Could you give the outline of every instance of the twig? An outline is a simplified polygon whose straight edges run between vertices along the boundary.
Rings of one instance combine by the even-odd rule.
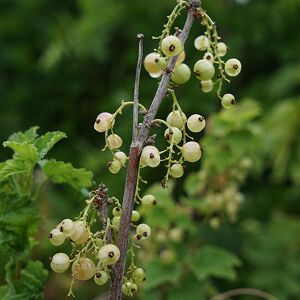
[[[213,297],[214,298],[208,299],[210,300],[223,300],[227,299],[231,297],[242,295],[251,295],[259,297],[263,299],[270,300],[279,300],[270,294],[260,290],[252,288],[241,288],[237,289],[231,290]]]

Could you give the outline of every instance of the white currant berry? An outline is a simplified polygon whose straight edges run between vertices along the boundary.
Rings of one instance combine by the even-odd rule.
[[[136,284],[129,281],[128,281],[124,283],[122,287],[122,291],[124,295],[132,297],[130,296],[133,296],[138,290],[138,286]]]
[[[160,72],[153,73],[149,73],[150,77],[155,79],[160,77],[162,75],[163,71],[158,71]]]
[[[176,258],[174,253],[170,250],[167,249],[163,250],[160,254],[160,259],[162,263],[166,264],[170,264],[174,262],[175,258]]]
[[[122,143],[123,142],[121,137],[116,134],[112,134],[107,137],[107,143],[109,148],[112,149],[117,149],[121,147]]]
[[[117,206],[118,207],[114,207],[112,211],[113,216],[121,216],[122,215],[122,211],[121,207]]]
[[[122,166],[121,162],[119,160],[115,159],[112,160],[114,161],[109,162],[107,166],[108,166],[109,173],[110,171],[113,174],[117,174],[120,170]]]
[[[121,151],[117,151],[114,155],[115,159],[119,160],[121,162],[122,166],[124,166],[127,160],[127,157],[125,153]]]
[[[157,201],[155,197],[152,195],[145,195],[141,200],[141,204],[143,208],[148,209],[153,207],[157,205]]]
[[[203,51],[207,50],[208,47],[209,49],[210,42],[208,38],[204,35],[202,35],[198,36],[194,41],[194,44],[195,48],[199,51]]]
[[[185,51],[182,51],[178,56],[176,60],[176,65],[182,64],[186,57],[186,55]]]
[[[234,77],[238,75],[241,71],[242,66],[240,61],[236,59],[229,59],[225,64],[225,72],[230,76]]]
[[[222,97],[221,104],[224,109],[230,109],[234,106],[236,102],[235,97],[231,94],[227,93],[229,94],[226,94]]]
[[[99,248],[103,246],[104,244],[104,240],[102,238],[98,237],[96,237],[95,242],[96,244]]]
[[[202,116],[198,114],[194,114],[190,116],[187,121],[187,125],[188,129],[192,132],[197,133],[203,130],[206,124],[205,118]]]
[[[185,125],[187,118],[186,120],[186,115],[182,112],[178,111],[180,110],[175,110],[168,115],[166,120],[169,126],[174,127],[176,127],[180,129],[183,129]]]
[[[143,150],[141,156],[141,163],[144,165],[146,165],[153,168],[158,166],[160,163],[160,156],[159,151],[156,147],[152,146],[145,146]]]
[[[201,89],[201,90],[206,93],[208,93],[212,91],[213,90],[213,86],[214,86],[213,82],[210,78],[209,80],[202,81],[201,80],[199,85]]]
[[[59,224],[59,228],[61,232],[67,236],[67,237],[71,235],[74,229],[74,222],[70,219],[65,219]]]
[[[183,176],[184,172],[184,170],[182,166],[183,165],[181,165],[177,163],[176,163],[172,165],[170,169],[170,175],[175,178],[179,178]]]
[[[189,162],[194,162],[198,161],[201,157],[202,151],[200,146],[197,142],[191,141],[186,143],[182,146],[182,155],[185,160]]]
[[[170,127],[172,128],[167,128],[165,131],[164,136],[167,141],[170,142],[173,140],[173,143],[176,144],[180,143],[182,139],[182,134],[181,130],[176,127]]]
[[[182,43],[178,37],[171,35],[166,37],[162,40],[161,47],[162,52],[168,57],[172,57],[178,55],[183,50],[183,46]]]
[[[91,279],[94,275],[96,271],[96,267],[94,262],[90,259],[85,257],[82,257],[77,260],[76,259],[72,265],[72,275],[73,275],[75,279],[80,280],[82,281]]]
[[[204,54],[203,59],[204,59],[212,63],[213,63],[214,59],[214,57],[212,53],[208,52]]]
[[[137,222],[140,218],[140,213],[138,211],[134,210],[132,211],[131,220],[133,222]]]
[[[114,216],[112,220],[112,224],[114,228],[114,229],[118,231],[120,226],[120,221],[121,217],[119,216],[115,216],[115,218]]]
[[[103,285],[108,281],[109,277],[108,273],[102,270],[101,271],[97,271],[95,274],[94,278],[94,282],[98,285]]]
[[[144,60],[144,66],[147,72],[150,73],[157,73],[161,71],[161,56],[157,53],[154,52],[147,55]]]
[[[52,270],[57,273],[62,273],[66,271],[69,267],[70,263],[70,260],[67,254],[63,253],[57,253],[52,257],[50,265]]]
[[[104,113],[100,113],[97,117],[94,125],[94,129],[99,132],[104,132],[111,128],[112,127],[114,122],[112,122],[113,115],[112,114],[107,112],[102,112]]]
[[[61,232],[59,228],[55,228],[49,233],[49,237],[50,241],[54,246],[58,246],[63,244],[66,238],[66,235],[62,232]]]
[[[183,230],[181,228],[175,227],[171,229],[170,228],[169,235],[169,239],[173,242],[178,243],[182,241],[184,234]]]
[[[139,224],[136,229],[136,234],[139,236],[141,236],[141,239],[145,239],[149,237],[151,234],[151,229],[149,225],[145,224]]]
[[[78,245],[85,243],[89,238],[89,228],[87,224],[83,221],[79,220],[74,222],[74,228],[72,233],[70,237],[71,241],[72,241]]]
[[[187,82],[190,79],[191,75],[191,71],[189,67],[185,64],[182,63],[175,66],[173,73],[171,76],[172,81],[177,84],[183,84]]]
[[[219,42],[217,45],[217,51],[219,56],[222,57],[226,55],[228,50],[228,49],[227,45],[223,42]]]
[[[118,247],[113,244],[107,244],[103,246],[100,249],[98,253],[98,257],[102,264],[104,265],[108,265],[116,263],[119,260],[120,256],[120,251]]]
[[[194,66],[194,73],[197,78],[198,79],[204,81],[211,79],[214,75],[215,73],[215,69],[212,63],[209,61],[205,59],[201,59],[196,62]]]
[[[145,275],[145,271],[141,268],[136,268],[133,273],[133,278],[135,282],[139,284],[144,282],[146,279]]]

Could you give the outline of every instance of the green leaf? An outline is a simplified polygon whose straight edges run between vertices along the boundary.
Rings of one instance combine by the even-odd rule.
[[[92,172],[86,170],[82,168],[74,168],[70,163],[66,163],[61,161],[57,161],[53,159],[51,160],[44,160],[39,162],[45,174],[55,183],[67,183],[71,185],[75,189],[79,190],[83,187],[90,187],[92,184],[92,180],[93,176]]]
[[[37,126],[36,126],[28,129],[27,131],[23,132],[18,132],[11,135],[8,139],[9,141],[13,141],[19,143],[28,142],[26,143],[31,143],[36,139],[37,135],[37,133],[36,133],[39,127]]]
[[[147,279],[145,289],[151,289],[156,287],[167,282],[176,283],[180,275],[180,263],[168,264],[163,264],[159,259],[151,261],[146,267],[147,273]]]
[[[44,135],[37,138],[34,144],[37,149],[39,153],[39,159],[43,159],[48,152],[55,144],[61,140],[61,139],[66,138],[66,134],[62,132],[58,131],[54,131],[56,132],[49,132]]]
[[[208,245],[201,248],[195,255],[191,255],[187,258],[187,262],[190,268],[197,278],[199,280],[203,280],[211,276],[212,277],[222,278],[226,279],[231,280],[235,279],[236,273],[234,268],[242,264],[238,257],[228,251],[224,249],[213,246]]]
[[[6,179],[11,176],[22,174],[29,172],[30,168],[32,168],[32,164],[29,163],[23,160],[17,159],[10,159],[1,164],[0,169],[0,181],[2,181]]]
[[[4,148],[5,147],[7,147],[13,150],[14,152],[14,158],[25,160],[32,162],[34,164],[36,163],[38,159],[38,155],[37,148],[32,144],[25,142],[20,143],[15,141],[7,141],[3,143]]]

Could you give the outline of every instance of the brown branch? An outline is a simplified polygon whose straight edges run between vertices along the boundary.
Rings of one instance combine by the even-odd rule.
[[[213,297],[214,298],[208,299],[210,300],[223,300],[227,299],[231,297],[242,295],[251,295],[259,297],[263,299],[270,300],[279,300],[270,294],[260,290],[252,288],[241,288],[237,289],[231,290]]]
[[[137,140],[133,140],[130,148],[128,166],[122,206],[122,213],[119,230],[118,239],[118,246],[120,250],[120,256],[119,260],[112,269],[111,284],[111,289],[110,300],[122,300],[122,291],[123,279],[126,261],[126,257],[131,219],[131,215],[134,203],[134,198],[138,176],[139,159],[143,148],[149,136],[149,131],[150,125],[154,119],[161,103],[167,92],[168,84],[170,80],[171,74],[174,68],[177,57],[171,58],[158,87],[148,113],[145,116],[143,124],[139,136]],[[182,42],[184,44],[187,38],[195,17],[195,11],[200,4],[200,0],[192,0],[184,27],[182,31],[178,37]],[[140,78],[137,74],[135,78]],[[137,81],[135,86],[138,86]]]

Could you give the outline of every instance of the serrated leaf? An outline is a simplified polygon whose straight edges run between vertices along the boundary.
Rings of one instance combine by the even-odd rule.
[[[49,132],[44,135],[37,138],[34,144],[38,151],[39,155],[39,159],[43,159],[48,152],[55,144],[61,140],[61,139],[66,138],[66,134],[62,132],[58,131],[54,131],[56,132]]]
[[[160,260],[153,260],[148,264],[146,268],[147,272],[147,279],[145,289],[151,289],[156,287],[164,283],[170,282],[172,283],[176,283],[180,275],[181,268],[180,267],[180,263],[167,264],[163,264]]]
[[[38,158],[38,155],[37,148],[32,144],[25,142],[20,143],[15,141],[7,141],[3,143],[4,148],[5,147],[7,147],[13,150],[14,152],[14,158],[25,160],[32,162],[33,164],[37,162]]]
[[[0,171],[0,181],[2,181],[8,178],[8,177],[16,175],[23,174],[29,171],[32,166],[32,164],[28,164],[26,161],[18,159],[10,159],[1,164]]]
[[[10,141],[14,141],[18,143],[24,143],[22,142],[32,143],[35,139],[37,137],[37,133],[36,133],[39,128],[38,126],[36,126],[29,128],[27,131],[23,132],[18,132],[11,135],[8,139]]]
[[[203,280],[209,277],[214,277],[226,279],[231,280],[235,279],[236,274],[235,267],[240,266],[241,262],[237,256],[230,252],[224,249],[213,246],[207,245],[198,250],[198,252],[193,255],[187,257],[187,262],[192,272],[194,273],[198,280]]]
[[[79,190],[83,187],[90,187],[92,184],[93,173],[82,168],[74,168],[70,163],[66,163],[61,161],[57,161],[53,159],[51,160],[46,160],[39,162],[45,174],[55,183],[67,183],[71,185],[75,189]]]

